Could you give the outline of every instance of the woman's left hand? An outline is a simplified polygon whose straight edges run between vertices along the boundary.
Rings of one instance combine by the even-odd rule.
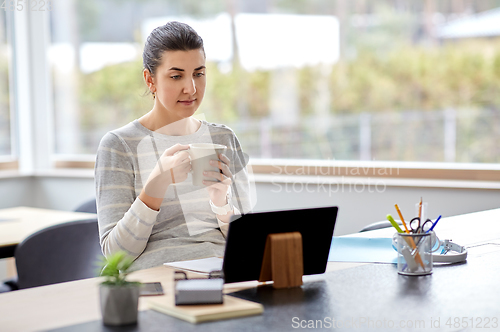
[[[223,153],[219,154],[219,160],[211,160],[210,163],[211,165],[219,168],[223,172],[205,171],[203,175],[212,179],[212,180],[204,180],[203,182],[207,187],[208,192],[212,203],[216,206],[221,207],[227,204],[227,200],[226,195],[232,183],[232,179],[233,175],[229,168],[230,160]],[[221,182],[213,180],[213,178],[220,180]]]

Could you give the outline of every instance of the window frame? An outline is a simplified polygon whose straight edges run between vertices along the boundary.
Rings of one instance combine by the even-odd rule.
[[[11,143],[12,153],[10,158],[0,158],[0,169],[17,169],[24,174],[32,174],[41,169],[49,169],[53,167],[50,158],[53,151],[53,119],[50,76],[46,53],[50,29],[48,11],[33,11],[27,9],[23,10],[7,11],[8,23],[8,36],[11,46],[12,57],[9,66],[9,78],[11,122]]]
[[[294,178],[300,182],[306,177],[324,178],[333,177],[359,179],[370,178],[384,180],[398,180],[402,183],[408,180],[441,180],[454,182],[459,181],[471,181],[472,187],[477,187],[480,182],[491,182],[500,184],[500,165],[494,164],[464,163],[411,162],[369,161],[344,161],[338,160],[334,161],[299,159],[271,159],[255,158],[250,160],[249,164],[252,168],[253,173],[258,176],[262,175],[267,177],[259,177],[260,181],[265,182],[271,181],[270,177],[279,178]],[[54,160],[55,169],[91,169],[95,167],[95,155],[55,155]]]

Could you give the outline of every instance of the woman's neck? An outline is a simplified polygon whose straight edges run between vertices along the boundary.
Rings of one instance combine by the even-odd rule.
[[[162,134],[172,136],[182,136],[189,135],[195,133],[199,129],[201,125],[201,121],[192,117],[185,118],[179,119],[167,119],[163,117],[157,115],[157,112],[151,111],[139,119],[139,121],[143,126],[152,131]]]

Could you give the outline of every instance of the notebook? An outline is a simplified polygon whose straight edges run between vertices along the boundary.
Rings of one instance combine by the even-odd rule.
[[[193,323],[198,323],[208,321],[220,320],[232,318],[248,316],[260,314],[263,312],[263,307],[261,304],[238,298],[228,295],[223,295],[223,304],[197,305],[188,305],[176,306],[173,293],[163,296],[145,299],[150,309]]]

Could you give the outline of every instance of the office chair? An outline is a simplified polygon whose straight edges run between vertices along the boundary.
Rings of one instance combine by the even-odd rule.
[[[380,221],[382,222],[377,222],[370,224],[366,226],[358,232],[363,232],[380,229],[390,227],[392,227],[391,223],[388,221]],[[402,225],[402,223],[400,220],[396,220],[396,222],[400,225]]]
[[[94,198],[82,204],[73,211],[75,212],[82,212],[93,213],[97,213],[96,199]]]
[[[85,220],[70,222],[49,227],[32,234],[18,245],[15,252],[16,265],[18,277],[17,284],[18,289],[22,289],[88,278],[96,276],[96,268],[95,263],[102,254],[99,242],[97,219]]]

